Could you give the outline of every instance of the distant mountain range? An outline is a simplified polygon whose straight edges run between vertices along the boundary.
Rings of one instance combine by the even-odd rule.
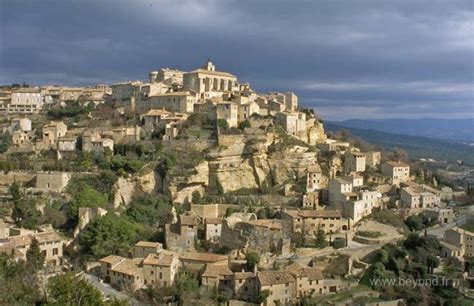
[[[458,160],[462,160],[467,164],[474,165],[474,146],[461,143],[457,141],[446,140],[423,137],[407,135],[396,134],[366,129],[362,129],[344,126],[325,121],[325,129],[333,132],[344,129],[348,130],[355,136],[365,140],[386,150],[392,150],[396,147],[400,147],[408,152],[410,158],[415,159],[423,158],[427,159],[431,158],[440,161],[456,162]]]
[[[431,138],[450,140],[453,141],[474,143],[474,119],[439,119],[425,118],[423,119],[356,119],[334,122],[329,122],[335,125],[361,129],[372,130],[390,133],[406,135],[419,136]]]

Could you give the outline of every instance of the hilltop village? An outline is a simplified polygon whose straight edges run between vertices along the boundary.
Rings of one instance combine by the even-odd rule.
[[[449,186],[427,170],[413,165],[404,150],[385,151],[344,133],[328,133],[316,110],[303,108],[294,92],[259,93],[231,73],[219,71],[209,59],[202,67],[189,72],[166,68],[150,72],[148,82],[134,81],[91,87],[42,86],[34,87],[18,84],[2,87],[0,94],[1,131],[0,138],[0,270],[34,261],[33,276],[0,272],[1,304],[61,301],[64,292],[57,285],[69,281],[100,293],[100,303],[143,305],[321,305],[402,305],[472,303],[473,291],[474,221],[471,217],[472,187]],[[400,286],[378,282],[387,279],[413,281],[414,286]],[[435,286],[420,285],[417,280],[440,282]],[[24,292],[13,284],[29,281]]]

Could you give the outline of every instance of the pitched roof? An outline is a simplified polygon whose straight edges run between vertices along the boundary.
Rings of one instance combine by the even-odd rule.
[[[209,263],[222,261],[227,260],[228,260],[228,257],[224,255],[221,255],[209,253],[185,252],[187,253],[183,253],[180,257],[180,260],[187,260],[205,262],[209,262]]]
[[[202,277],[211,277],[228,276],[233,275],[233,273],[229,268],[227,265],[219,264],[207,264],[206,267],[205,271],[203,272]]]
[[[286,271],[261,271],[263,272],[258,272],[257,277],[258,278],[261,285],[262,286],[274,285],[279,284],[284,284],[296,281],[294,277],[290,272]]]
[[[237,279],[243,279],[254,278],[256,276],[255,273],[251,272],[235,272],[234,274],[234,278]]]
[[[197,221],[195,216],[181,215],[180,218],[180,224],[183,225],[197,225]]]
[[[285,268],[285,271],[287,271],[293,275],[295,277],[306,277],[310,280],[319,280],[323,279],[323,275],[321,270],[317,268],[311,267],[304,267],[297,263],[295,263]]]
[[[145,265],[164,266],[171,266],[175,257],[176,257],[176,254],[172,252],[168,252],[162,251],[162,252],[155,254],[150,254],[143,260],[143,264]]]
[[[135,276],[141,273],[141,269],[139,266],[142,260],[137,258],[134,259],[124,258],[124,260],[120,262],[114,267],[111,269],[114,271],[128,275]]]
[[[99,262],[107,263],[112,265],[113,266],[119,263],[123,260],[125,260],[125,258],[120,256],[114,255],[110,255],[100,259]]]
[[[310,172],[322,173],[322,172],[321,168],[319,164],[316,164],[308,166],[307,171]]]
[[[303,210],[298,213],[298,215],[304,218],[324,218],[328,217],[333,218],[341,218],[342,216],[340,210]]]
[[[140,247],[157,248],[162,248],[162,244],[157,242],[141,241],[140,241],[136,243],[135,246]]]

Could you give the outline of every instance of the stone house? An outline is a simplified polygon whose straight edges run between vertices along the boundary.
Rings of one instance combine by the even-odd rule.
[[[361,190],[356,193],[352,192],[345,194],[346,198],[346,201],[343,205],[342,213],[344,217],[349,218],[353,220],[353,222],[358,222],[362,218],[371,214],[374,208],[379,208],[382,204],[382,200],[381,195],[378,191],[374,190]]]
[[[352,173],[352,174],[348,176],[344,176],[343,179],[349,182],[351,182],[353,188],[358,187],[360,187],[364,185],[364,178],[363,176],[356,173]]]
[[[292,112],[284,111],[286,112],[276,113],[275,123],[281,125],[286,132],[293,135],[297,135],[299,132],[306,131],[306,114],[301,112]]]
[[[144,259],[142,264],[143,268],[144,278],[144,285],[156,286],[163,287],[169,287],[173,285],[178,272],[179,264],[178,256],[176,253],[165,250],[160,250],[155,253],[149,253]]]
[[[87,152],[93,152],[102,153],[108,150],[109,151],[113,153],[114,145],[114,141],[111,139],[107,138],[103,138],[99,133],[95,133],[87,131],[83,134],[82,139],[82,151]]]
[[[446,230],[443,240],[440,243],[442,247],[441,256],[446,258],[449,257],[456,257],[461,260],[465,257],[470,257],[474,256],[474,233],[464,229],[458,227],[454,227],[454,228]]]
[[[140,141],[141,127],[137,125],[133,126],[129,127],[123,126],[119,128],[113,129],[112,134],[113,132],[113,139],[114,143],[130,144],[134,144]]]
[[[224,220],[217,218],[206,218],[204,223],[205,229],[204,228],[205,234],[205,240],[208,241],[219,242],[221,236],[222,230],[222,221]]]
[[[194,106],[197,102],[197,98],[193,93],[186,91],[181,92],[174,92],[164,93],[153,95],[148,96],[147,100],[141,103],[140,110],[143,111],[147,111],[151,109],[164,109],[170,112],[174,112],[183,113],[189,114],[194,112]]]
[[[423,185],[417,185],[413,184],[406,187],[402,187],[400,190],[400,198],[402,207],[411,208],[428,208],[436,206],[440,204],[441,200],[440,196],[431,192],[426,190]]]
[[[322,191],[320,189],[319,191],[309,192],[303,195],[302,202],[302,207],[316,210],[321,208],[320,203],[321,195]]]
[[[111,284],[112,286],[121,290],[136,290],[140,288],[144,285],[143,269],[141,266],[143,259],[139,258],[132,259],[114,255],[110,255],[99,260],[101,274],[104,278],[106,282]]]
[[[257,292],[268,291],[269,295],[263,305],[268,306],[285,305],[289,305],[293,302],[296,295],[296,281],[294,276],[290,272],[286,271],[261,271],[257,273]]]
[[[231,294],[233,293],[233,273],[226,264],[207,264],[204,271],[201,276],[202,285],[209,289],[216,289],[220,292],[225,292]]]
[[[331,205],[335,205],[339,202],[345,202],[347,197],[343,194],[346,194],[352,192],[352,187],[353,187],[351,182],[341,178],[334,178],[329,180],[329,202]]]
[[[366,166],[370,168],[376,168],[380,165],[381,161],[381,152],[379,151],[367,151],[369,152],[365,152],[366,158]]]
[[[306,191],[309,192],[313,192],[319,190],[323,188],[327,185],[327,180],[324,176],[322,172],[321,168],[319,164],[315,164],[308,167],[306,175]]]
[[[165,238],[166,248],[169,250],[175,251],[177,252],[190,251],[194,250],[195,240],[199,237],[197,236],[198,232],[198,221],[197,217],[193,216],[185,215],[181,215],[179,221],[173,224],[165,224]]]
[[[65,189],[71,178],[71,174],[66,172],[38,172],[36,175],[36,188],[47,191],[61,192]]]
[[[26,260],[26,253],[30,246],[33,239],[36,238],[39,244],[40,251],[42,252],[45,257],[45,264],[50,264],[54,266],[60,265],[62,261],[63,251],[65,240],[60,236],[54,230],[50,230],[42,232],[33,232],[27,231],[24,233],[20,230],[17,236],[15,229],[11,227],[9,236],[6,241],[0,242],[0,252],[10,252],[14,250],[15,258],[18,259]]]
[[[306,242],[314,240],[315,236],[320,228],[326,233],[336,233],[350,229],[350,221],[342,217],[341,211],[337,210],[288,210],[281,213],[281,219],[289,221],[292,227],[293,233],[299,233],[303,234],[303,237]]]
[[[67,132],[67,125],[60,121],[53,121],[46,125],[42,127],[42,140],[37,146],[41,149],[53,149],[57,148],[57,143],[60,138],[65,136]]]
[[[232,102],[220,102],[222,103],[218,103],[215,107],[215,118],[218,119],[223,119],[227,121],[229,128],[233,128],[237,127],[239,122],[238,119],[238,109],[239,109],[238,105]]]
[[[138,241],[134,246],[132,251],[134,259],[135,258],[144,258],[148,256],[150,254],[156,254],[160,252],[163,248],[163,247],[161,243],[145,241]]]
[[[61,137],[59,138],[57,144],[58,144],[58,148],[57,146],[59,152],[75,152],[77,147],[77,138],[75,137],[69,137],[65,136],[67,137]]]
[[[435,208],[426,209],[423,213],[424,215],[432,220],[436,220],[439,224],[445,224],[454,222],[455,220],[454,210],[451,208],[439,208],[435,207]]]
[[[364,172],[366,168],[366,154],[361,152],[351,151],[346,151],[344,165],[344,171],[347,173],[360,172]]]
[[[257,278],[255,272],[235,272],[233,275],[233,288],[234,298],[240,300],[249,301],[247,300],[252,300],[256,297],[257,293]]]
[[[238,121],[240,122],[245,121],[245,120],[250,118],[253,114],[260,114],[260,107],[257,102],[252,101],[250,102],[245,103],[241,104],[238,104]]]
[[[210,264],[215,265],[221,265],[228,266],[229,262],[229,256],[210,253],[186,252],[178,256],[182,266],[192,271],[198,271],[200,272],[204,270],[206,266]]]
[[[410,166],[406,163],[399,161],[391,161],[389,162],[383,163],[381,167],[381,171],[384,176],[388,177],[392,180],[392,184],[398,186],[403,182],[408,182],[410,179]]]

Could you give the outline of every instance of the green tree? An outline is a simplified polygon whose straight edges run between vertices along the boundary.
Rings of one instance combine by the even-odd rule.
[[[41,216],[41,212],[36,209],[36,200],[31,197],[22,197],[15,201],[12,212],[12,218],[18,226],[23,227],[30,229],[34,229],[38,225],[39,219]]]
[[[435,268],[436,268],[439,266],[440,262],[438,258],[432,255],[429,255],[426,259],[427,266],[428,272],[432,274]]]
[[[385,265],[389,260],[389,255],[387,251],[383,249],[382,249],[378,251],[375,258],[375,262],[380,262]]]
[[[31,272],[31,268],[24,260],[15,260],[12,255],[5,253],[0,253],[0,305],[33,305],[41,301],[41,296],[38,287],[38,280],[36,274]]]
[[[225,130],[229,129],[229,125],[227,121],[228,120],[222,119],[217,119],[216,122],[216,126],[221,129]]]
[[[262,290],[258,295],[255,300],[255,303],[259,304],[259,305],[265,302],[269,296],[270,294],[269,290]]]
[[[255,267],[258,266],[258,265],[260,261],[260,256],[258,253],[254,252],[248,252],[246,255],[246,261],[247,269],[251,271],[254,271]]]
[[[15,181],[10,185],[9,190],[9,192],[12,198],[12,200],[16,202],[17,201],[21,199],[22,195],[20,188],[20,185]]]
[[[103,194],[99,192],[95,189],[85,184],[81,190],[73,194],[73,198],[68,206],[68,214],[67,212],[68,218],[73,221],[74,226],[77,222],[79,207],[105,207],[108,202],[108,198],[107,194]]]
[[[411,231],[419,231],[423,229],[424,227],[423,221],[422,217],[421,217],[417,215],[411,215],[406,219],[405,223]]]
[[[163,226],[170,220],[171,214],[171,205],[168,199],[161,197],[157,197],[150,194],[146,194],[133,198],[129,206],[125,212],[125,215],[133,222],[144,225],[149,226]]]
[[[45,256],[41,251],[40,249],[38,240],[35,238],[33,238],[29,248],[26,253],[26,255],[27,263],[32,267],[33,271],[39,271],[43,267],[45,260]]]
[[[178,273],[173,290],[173,294],[180,305],[192,304],[192,300],[196,298],[198,294],[199,284],[197,277],[193,277],[188,271],[183,270]]]
[[[49,296],[52,301],[47,304],[56,305],[66,305],[70,306],[77,305],[96,305],[98,306],[107,305],[102,299],[101,293],[85,280],[75,275],[71,272],[62,274],[52,277],[48,280],[48,286]]]
[[[239,123],[239,128],[240,130],[244,130],[246,128],[250,128],[251,126],[251,125],[248,119],[245,120]]]
[[[80,233],[79,242],[82,247],[84,253],[92,255],[97,258],[100,258],[108,255],[126,251],[137,239],[137,231],[138,227],[125,218],[109,213],[107,215],[97,218]]]
[[[329,245],[326,239],[326,235],[324,231],[323,230],[319,228],[316,234],[315,241],[315,246],[318,248],[323,248]]]

